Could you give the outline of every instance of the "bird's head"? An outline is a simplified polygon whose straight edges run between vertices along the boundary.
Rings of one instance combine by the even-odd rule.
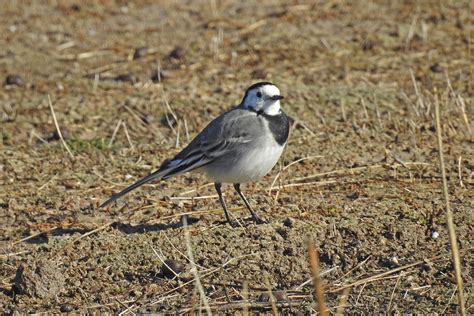
[[[276,115],[280,113],[280,100],[284,98],[280,94],[280,90],[273,84],[269,82],[259,82],[254,84],[247,89],[243,99],[241,103],[241,106],[257,113],[257,115],[264,113],[268,115]]]

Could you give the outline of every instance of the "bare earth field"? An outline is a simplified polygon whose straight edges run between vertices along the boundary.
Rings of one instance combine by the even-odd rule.
[[[345,313],[459,313],[440,172],[434,115],[435,101],[440,103],[447,179],[460,253],[466,310],[474,314],[474,188],[473,29],[472,1],[316,1],[312,3],[267,1],[51,1],[4,1],[0,10],[0,203],[0,309],[4,314],[42,312],[83,312],[168,313],[205,312],[205,303],[215,314],[257,312],[289,314],[317,314],[308,256],[308,240],[314,240],[318,252],[327,305],[331,314],[343,309]],[[280,164],[263,181],[242,188],[266,224],[256,225],[230,186],[224,186],[229,207],[242,226],[234,229],[227,224],[213,188],[203,176],[191,174],[144,186],[106,209],[97,209],[101,202],[173,156],[214,117],[241,100],[246,87],[260,80],[272,81],[282,89],[284,109],[294,120],[288,145]],[[48,96],[70,153],[66,151],[55,126]],[[163,260],[176,267],[177,277],[163,268]],[[197,269],[205,300],[198,289],[193,267]],[[182,226],[185,214],[189,226]],[[189,259],[189,244],[194,260]]]

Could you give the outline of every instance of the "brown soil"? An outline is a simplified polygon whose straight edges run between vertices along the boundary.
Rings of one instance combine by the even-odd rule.
[[[312,4],[249,1],[237,2],[205,1],[189,4],[178,1],[89,1],[4,2],[1,10],[0,73],[4,75],[0,101],[0,310],[6,313],[55,312],[172,312],[205,311],[188,256],[185,231],[189,232],[194,259],[208,303],[215,313],[250,311],[273,313],[267,292],[273,289],[279,313],[316,313],[307,248],[308,239],[314,240],[319,251],[327,304],[332,313],[341,305],[343,293],[347,294],[345,313],[459,313],[456,289],[445,215],[434,120],[435,99],[440,103],[449,191],[460,252],[467,312],[474,313],[474,257],[473,253],[474,207],[474,133],[472,98],[472,22],[468,1],[415,2],[409,1],[322,1]],[[269,223],[256,226],[230,187],[225,187],[229,206],[243,226],[235,229],[226,224],[212,186],[200,175],[187,175],[145,186],[104,210],[96,208],[107,197],[149,172],[180,149],[215,116],[240,100],[245,88],[257,80],[273,80],[285,94],[284,110],[295,119],[284,159],[263,181],[242,187],[257,211]],[[48,94],[71,155],[65,150],[55,127],[48,102]],[[176,277],[162,266],[165,259],[181,273]],[[188,214],[189,227],[182,227],[182,214]]]

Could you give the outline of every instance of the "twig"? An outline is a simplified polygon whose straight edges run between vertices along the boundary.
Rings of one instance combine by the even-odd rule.
[[[75,54],[68,54],[56,56],[60,60],[78,60],[85,59],[97,56],[100,56],[113,53],[115,51],[111,50],[97,50],[99,51],[94,51],[86,52]]]
[[[38,192],[42,190],[44,188],[50,183],[57,177],[57,174],[56,174],[53,176],[46,182],[40,187],[37,190]]]
[[[462,179],[462,158],[463,157],[459,156],[458,161],[458,177],[459,183],[461,187],[465,187],[464,186]]]
[[[205,308],[208,315],[212,315],[212,312],[210,307],[203,287],[200,278],[199,273],[196,266],[194,262],[195,262],[192,250],[191,240],[190,239],[189,230],[187,226],[187,219],[184,215],[183,220],[184,231],[186,243],[188,255],[192,268],[192,272],[195,278],[196,287],[198,288],[201,298]]]
[[[45,144],[49,143],[46,140],[36,133],[34,129],[32,129],[30,133],[30,138],[29,136],[28,144],[31,145],[33,137],[35,137],[39,140]]]
[[[347,173],[361,172],[366,170],[386,168],[393,167],[397,167],[402,164],[378,164],[376,165],[358,167],[347,169],[340,169],[322,173],[315,174],[307,176],[291,179],[293,181],[301,181],[319,177],[328,176],[343,175]],[[431,165],[430,163],[416,162],[404,162],[404,167],[408,168],[408,166],[427,166]]]
[[[292,187],[297,187],[309,185],[324,186],[324,185],[335,184],[339,182],[336,180],[329,180],[327,181],[319,181],[300,183],[292,183],[284,185],[279,186],[276,188],[281,189]]]
[[[132,149],[133,151],[134,147],[134,146],[132,142],[126,125],[125,122],[122,122],[122,125],[124,129],[125,135],[129,144],[131,150]]]
[[[282,173],[282,172],[286,170],[291,166],[302,161],[309,159],[316,158],[321,158],[325,156],[317,155],[312,155],[314,156],[309,156],[298,159],[292,162],[280,169],[280,170],[277,174],[273,180],[271,185],[269,189],[267,190],[270,192],[272,191],[276,182]]]
[[[22,239],[16,241],[11,244],[11,246],[13,246],[15,245],[23,242],[34,238],[39,236],[50,232],[57,228],[57,226],[55,226],[51,228],[44,231],[39,232],[26,237]]]
[[[390,299],[387,310],[387,313],[390,314],[391,308],[391,307],[395,293],[396,290],[399,284],[400,280],[402,276],[402,272],[398,277],[395,285],[392,291]]]
[[[188,142],[190,141],[190,137],[188,127],[186,118],[182,119],[184,120],[184,126],[187,143]]]
[[[454,99],[455,103],[457,103],[461,111],[462,117],[467,129],[469,134],[471,134],[471,130],[468,117],[467,118],[466,110],[466,106],[464,101],[461,95],[455,93],[455,92],[451,84],[448,74],[446,70],[445,74],[448,87]]]
[[[299,285],[295,288],[293,289],[297,290],[301,290],[304,286],[313,281],[311,277],[310,279],[306,280],[306,281]],[[335,266],[327,270],[320,273],[320,277],[321,277],[339,268],[339,266]]]
[[[64,139],[58,124],[54,110],[51,99],[50,95],[48,93],[48,99],[50,108],[55,126],[58,134],[64,147],[65,147],[67,151],[73,160],[75,158]]]
[[[179,193],[180,196],[185,195],[196,192],[198,190],[196,189],[208,187],[214,185],[214,183],[212,182],[208,182],[210,183],[207,183],[203,185],[201,185],[197,188],[192,189],[190,190],[184,191]]]
[[[22,251],[14,253],[0,254],[0,258],[3,259],[7,259],[13,256],[22,255],[22,254],[31,253],[31,250],[26,250]]]
[[[239,35],[241,36],[252,32],[256,29],[266,24],[267,23],[267,19],[262,19],[254,23],[249,25],[243,29],[239,31]]]
[[[444,254],[443,255],[439,255],[429,258],[417,261],[413,263],[398,267],[388,271],[382,272],[377,274],[354,282],[328,291],[330,293],[336,293],[341,291],[349,287],[354,287],[363,284],[375,281],[400,271],[408,269],[422,264],[431,261],[431,262],[438,261],[444,261],[449,259],[443,258]],[[472,251],[474,248],[469,248],[464,251]]]
[[[133,314],[131,315],[137,315],[131,311],[136,305],[134,304],[130,305],[129,307],[124,306],[125,307],[126,307],[126,309],[122,311],[117,315],[119,316],[125,315],[129,312]],[[124,304],[120,302],[117,300],[122,306],[124,305]]]
[[[112,145],[115,139],[117,133],[122,123],[122,121],[120,118],[114,130],[110,140],[109,141],[108,147],[110,148]]]
[[[93,93],[95,93],[97,89],[99,83],[100,75],[101,74],[96,73],[94,76],[94,80],[92,89]]]
[[[241,309],[245,306],[248,306],[248,309],[260,311],[268,311],[271,307],[269,301],[265,302],[252,302],[238,301],[234,301],[230,303],[224,302],[226,303],[214,303],[210,305],[211,309],[222,312],[227,312],[226,314],[228,314],[230,310],[237,310]],[[278,308],[286,308],[297,307],[301,305],[301,302],[278,302],[274,304]],[[175,312],[179,315],[195,311],[198,312],[199,310],[199,306],[192,306],[180,309],[177,312],[173,310]],[[190,315],[194,315],[192,312]],[[198,315],[200,313],[194,313]],[[225,314],[221,313],[219,314]]]
[[[213,199],[218,198],[218,195],[216,194],[212,195],[198,196],[185,196],[169,197],[170,200],[198,200]]]
[[[466,315],[465,304],[464,306],[463,284],[461,274],[461,267],[458,247],[452,212],[450,206],[449,196],[444,162],[442,134],[441,129],[439,107],[439,102],[436,89],[435,90],[435,115],[438,145],[439,157],[442,179],[444,196],[446,208],[446,219],[447,221],[452,254],[458,292],[458,301],[460,308],[461,315]]]
[[[103,225],[80,236],[75,239],[64,247],[65,248],[69,245],[71,245],[82,239],[86,237],[102,230],[108,227],[114,223],[112,222],[110,222]]]
[[[315,298],[317,302],[319,314],[323,316],[327,316],[328,314],[324,294],[324,290],[322,282],[320,277],[319,266],[319,258],[314,242],[311,238],[308,238],[308,250],[311,272],[311,273],[315,290]]]

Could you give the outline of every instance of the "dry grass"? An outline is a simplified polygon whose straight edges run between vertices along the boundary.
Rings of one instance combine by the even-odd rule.
[[[460,272],[472,270],[472,229],[469,225],[473,197],[472,150],[472,89],[466,68],[472,73],[469,30],[473,20],[459,0],[429,5],[417,2],[366,2],[328,1],[316,4],[302,4],[218,1],[198,3],[137,1],[121,5],[105,0],[82,5],[8,2],[0,16],[8,27],[0,43],[9,49],[0,66],[4,74],[15,72],[24,77],[24,86],[2,86],[0,114],[0,233],[0,309],[10,313],[58,312],[69,309],[79,312],[148,313],[262,313],[271,314],[328,312],[337,314],[422,313],[440,314],[461,312],[464,292],[466,313],[472,312],[472,288],[460,283],[473,284],[472,275]],[[252,206],[269,224],[253,226],[236,196],[225,190],[237,217],[242,218],[241,227],[232,229],[223,223],[223,215],[211,183],[195,174],[145,186],[106,210],[96,210],[96,205],[113,191],[146,174],[175,153],[217,115],[240,100],[245,87],[258,80],[275,81],[285,95],[284,110],[295,119],[281,168],[260,182],[243,186]],[[66,289],[52,300],[13,293],[17,268],[43,259],[60,261]],[[181,258],[189,269],[169,280],[157,273],[159,258]],[[442,113],[441,126],[432,123],[435,110],[433,87],[438,87]],[[432,142],[442,127],[444,151]],[[308,252],[307,235],[318,242],[318,251]],[[135,49],[148,46],[146,55],[134,60]],[[172,57],[171,50],[182,46],[184,56]],[[444,152],[441,177],[435,161]],[[285,298],[275,302],[275,291],[285,291]],[[115,81],[121,74],[130,74],[131,81]],[[188,215],[190,225],[184,228],[179,219]],[[96,19],[107,21],[106,28],[97,28]],[[451,273],[451,260],[455,265],[456,288]],[[449,230],[437,214],[446,214]],[[268,301],[261,301],[260,296],[270,292]],[[453,244],[452,255],[442,252]],[[458,255],[453,240],[460,240]],[[158,71],[158,82],[150,79]],[[450,187],[450,205],[446,189]],[[453,236],[452,221],[457,225]]]
[[[449,233],[449,239],[451,247],[453,263],[455,269],[455,273],[457,288],[458,302],[460,309],[461,315],[466,315],[463,284],[461,273],[461,267],[459,251],[457,243],[456,232],[453,220],[453,215],[451,209],[449,198],[448,183],[447,185],[446,173],[443,150],[443,141],[440,120],[440,109],[437,91],[435,89],[435,117],[439,158],[440,166],[442,177],[443,192],[446,210],[446,217]]]
[[[324,292],[324,287],[320,277],[319,262],[319,256],[313,241],[314,240],[308,239],[308,252],[311,272],[315,294],[315,299],[317,303],[318,311],[320,315],[324,316],[328,315],[328,314]]]

